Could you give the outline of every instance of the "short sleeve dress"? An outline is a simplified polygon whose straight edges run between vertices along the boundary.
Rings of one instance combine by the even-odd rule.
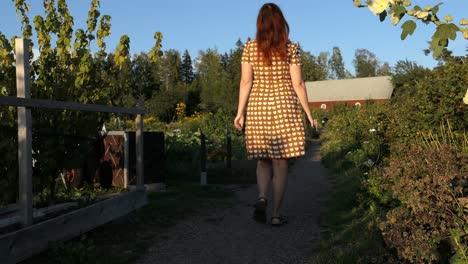
[[[298,98],[293,88],[290,73],[290,65],[301,65],[301,60],[297,44],[290,41],[287,44],[288,57],[286,61],[274,56],[270,66],[265,65],[263,61],[258,55],[257,43],[255,39],[245,44],[241,62],[251,64],[253,68],[253,83],[247,105],[245,129],[247,155],[248,159],[284,159],[298,157],[305,154],[305,137],[304,126],[302,120],[302,114]]]

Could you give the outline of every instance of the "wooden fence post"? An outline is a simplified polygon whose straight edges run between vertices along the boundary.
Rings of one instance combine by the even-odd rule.
[[[23,227],[32,225],[33,221],[32,188],[32,132],[31,109],[26,107],[17,107],[18,123],[18,155],[19,177],[19,198],[21,223]],[[27,39],[17,38],[15,40],[16,64],[16,75],[17,97],[24,98],[30,98],[30,85],[29,62],[29,42]]]
[[[206,136],[205,136],[202,131],[200,134],[201,148],[201,158],[200,163],[201,161],[201,167],[200,184],[203,185],[207,185],[207,179],[206,160],[207,160],[206,153]]]
[[[129,133],[125,132],[124,133],[124,188],[127,189],[128,189],[129,177],[129,139]]]
[[[226,147],[227,153],[226,162],[226,166],[227,168],[231,168],[232,166],[231,162],[232,156],[232,144],[231,135],[230,131],[227,131],[226,136]]]
[[[143,153],[144,149],[143,144],[144,144],[143,137],[143,121],[142,116],[141,114],[137,114],[136,121],[136,134],[135,132],[136,138],[135,140],[136,144],[136,177],[137,175],[136,184],[137,190],[141,190],[144,189],[144,175],[143,158],[144,160]],[[139,108],[143,108],[143,99],[139,99],[137,106]]]

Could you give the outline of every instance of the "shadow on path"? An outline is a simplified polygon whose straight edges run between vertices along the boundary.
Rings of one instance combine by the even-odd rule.
[[[320,240],[320,230],[319,226],[320,214],[325,205],[330,184],[327,170],[322,166],[318,142],[314,142],[305,156],[298,159],[290,170],[288,188],[284,202],[283,211],[288,217],[288,223],[280,227],[273,227],[269,225],[257,223],[252,220],[253,204],[256,198],[256,186],[236,190],[236,200],[232,208],[214,209],[200,215],[192,217],[171,228],[166,234],[167,239],[158,239],[148,251],[137,263],[167,263],[176,264],[180,263],[207,264],[221,263],[225,264],[270,263],[268,264],[285,263],[298,264],[307,262],[308,257],[312,255],[317,247]]]

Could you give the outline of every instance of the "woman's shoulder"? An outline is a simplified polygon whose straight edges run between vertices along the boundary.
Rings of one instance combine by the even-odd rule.
[[[295,42],[289,39],[288,38],[287,45],[288,47],[292,47],[297,48],[299,46],[298,42]]]
[[[257,42],[254,38],[254,40],[249,40],[245,43],[244,44],[244,50],[248,51],[252,51],[256,49],[257,47]]]
[[[248,40],[245,44],[245,46],[249,46],[256,45],[257,41],[254,39],[250,40]]]
[[[287,48],[288,54],[296,54],[298,52],[299,48],[299,44],[296,42],[290,41],[292,40],[288,40],[287,44]]]

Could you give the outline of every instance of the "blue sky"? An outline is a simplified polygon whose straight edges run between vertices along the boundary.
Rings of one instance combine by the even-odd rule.
[[[153,37],[154,31],[160,31],[164,34],[163,49],[175,49],[182,52],[187,48],[193,59],[198,56],[198,51],[215,48],[222,53],[234,48],[237,39],[245,40],[255,36],[255,22],[258,11],[262,4],[269,1],[240,0],[234,1],[206,0],[168,0],[164,1],[146,0],[101,0],[101,13],[111,15],[112,19],[112,34],[107,40],[108,48],[111,52],[116,46],[121,35],[126,34],[131,38],[131,54],[150,50],[154,43]],[[404,42],[400,40],[401,28],[392,26],[388,20],[380,24],[378,17],[373,15],[368,9],[354,7],[351,0],[318,1],[308,0],[280,0],[275,1],[282,9],[291,27],[290,39],[301,43],[304,49],[316,55],[323,51],[331,52],[333,47],[337,46],[341,49],[347,69],[354,73],[353,61],[355,49],[364,48],[374,52],[381,61],[389,62],[393,66],[397,60],[408,59],[428,67],[433,67],[437,62],[430,56],[424,56],[422,50],[428,47],[427,42],[432,34],[433,27],[418,23],[418,28],[413,36],[409,36]],[[9,38],[20,33],[20,24],[11,0],[2,0],[0,4],[0,30]],[[448,0],[441,6],[440,14],[451,14],[457,23],[464,16],[468,19],[468,0]],[[69,0],[69,6],[75,19],[75,26],[84,28],[90,0]],[[456,55],[465,55],[468,43],[460,34],[455,42],[449,45]],[[30,0],[31,8],[30,17],[42,12],[41,0]],[[413,3],[424,6],[428,4],[435,5],[440,1],[424,0],[413,0]]]

